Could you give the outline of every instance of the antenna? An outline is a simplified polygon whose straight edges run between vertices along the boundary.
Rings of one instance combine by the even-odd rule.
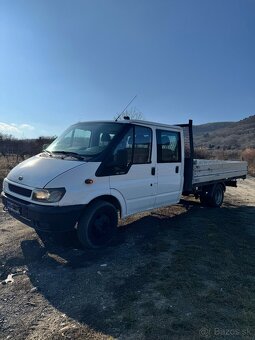
[[[118,120],[122,114],[123,114],[130,104],[134,101],[137,96],[136,94],[133,98],[127,105],[124,109],[118,116],[115,120],[115,121],[119,121]]]

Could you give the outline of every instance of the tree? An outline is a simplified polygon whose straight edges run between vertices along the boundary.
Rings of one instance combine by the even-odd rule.
[[[132,120],[144,120],[144,116],[142,112],[138,111],[135,107],[133,108],[129,108],[131,109],[126,110],[119,115],[114,116],[114,120],[116,120],[118,117],[118,120],[122,120],[127,116]]]

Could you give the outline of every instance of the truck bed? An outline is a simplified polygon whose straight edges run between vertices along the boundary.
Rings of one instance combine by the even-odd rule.
[[[239,178],[245,178],[247,174],[247,162],[241,161],[233,161],[213,160],[193,159],[193,176],[192,183],[193,185],[223,180]]]

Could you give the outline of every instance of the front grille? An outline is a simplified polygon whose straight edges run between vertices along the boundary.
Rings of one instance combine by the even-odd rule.
[[[7,193],[5,193],[6,197],[15,202],[18,202],[25,205],[29,205],[31,203],[29,202],[24,200],[11,195]]]
[[[18,186],[14,185],[9,183],[8,186],[10,191],[26,197],[30,197],[32,192],[32,190],[28,189]]]

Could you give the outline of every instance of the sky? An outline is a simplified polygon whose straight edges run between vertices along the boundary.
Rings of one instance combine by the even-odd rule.
[[[76,0],[0,0],[0,133],[7,133],[20,138],[58,135],[70,125],[79,121],[111,119],[123,110],[130,100],[137,95],[129,109],[142,112],[144,119],[169,124],[184,123],[191,119],[197,124],[219,121],[237,121],[255,113],[255,0]]]

